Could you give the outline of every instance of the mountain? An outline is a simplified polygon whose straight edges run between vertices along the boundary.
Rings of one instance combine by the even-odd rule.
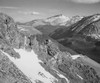
[[[17,25],[12,18],[5,14],[1,13],[0,14],[0,29],[1,27],[0,34],[0,44],[1,42],[0,51],[0,83],[100,83],[100,64],[99,64],[96,62],[87,57],[80,54],[78,54],[72,50],[60,44],[59,43],[48,36],[41,32],[36,29],[33,29],[33,27],[25,26],[26,25],[21,26]]]
[[[47,22],[51,25],[55,26],[58,25],[62,25],[62,26],[66,24],[66,22],[70,20],[70,18],[65,16],[61,14],[60,15],[56,15],[48,18],[44,20],[46,21],[44,22]]]
[[[100,41],[100,14],[94,14],[96,15],[87,16],[83,18],[79,21],[75,23],[70,26],[63,28],[56,29],[55,31],[50,34],[50,38],[51,37],[59,42],[65,46],[70,48],[79,53],[86,55],[92,59],[98,62],[99,63],[100,63],[99,59],[100,61],[99,53],[100,55],[99,49],[100,49],[99,45]]]
[[[81,20],[83,17],[81,16],[75,15],[77,16],[73,16],[70,18],[71,19],[67,21],[66,26],[69,26]]]
[[[42,32],[46,34],[47,35],[51,33],[55,30],[59,28],[64,28],[64,27],[72,25],[72,24],[77,22],[78,21],[82,19],[82,17],[77,15],[78,16],[68,17],[64,15],[60,14],[58,15],[52,16],[48,18],[44,19],[36,19],[29,22],[23,23],[17,22],[17,25],[21,26],[25,25],[26,26],[30,26],[37,29]]]
[[[17,22],[17,25],[21,26],[25,25],[26,26],[30,26],[37,29],[42,32],[46,34],[48,34],[52,32],[58,28],[63,27],[65,26],[62,26],[66,24],[66,23],[69,19],[69,18],[61,14],[60,15],[56,15],[45,19],[36,19],[29,22],[23,23]]]
[[[61,14],[60,15],[56,15],[45,19],[36,19],[29,22],[23,23],[17,22],[17,24],[22,25],[34,26],[45,25],[50,25],[54,26],[59,25],[65,25],[66,23],[70,18],[65,16]]]
[[[33,26],[31,25],[35,26],[46,25],[59,26],[70,26],[70,25],[75,23],[83,18],[82,16],[78,16],[78,15],[70,17],[68,17],[62,14],[58,14],[60,15],[55,15],[47,18],[45,19],[36,19],[29,22],[26,22],[26,26],[27,25]]]

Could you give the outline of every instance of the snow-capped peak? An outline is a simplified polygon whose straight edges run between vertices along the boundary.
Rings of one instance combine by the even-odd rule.
[[[70,18],[66,16],[62,15],[58,17],[60,18],[58,19],[63,19],[61,20],[66,21],[70,20]]]
[[[58,24],[62,25],[65,24],[69,19],[70,21],[70,18],[64,15],[60,14],[61,15],[56,15],[48,18],[44,21],[46,22],[50,22],[50,24],[55,25],[60,25]]]

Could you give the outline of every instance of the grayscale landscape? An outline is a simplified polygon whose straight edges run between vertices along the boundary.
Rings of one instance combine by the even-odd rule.
[[[0,0],[0,83],[100,83],[100,0]]]

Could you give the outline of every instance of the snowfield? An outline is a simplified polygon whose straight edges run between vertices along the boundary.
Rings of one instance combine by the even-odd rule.
[[[35,54],[34,51],[29,52],[23,49],[13,49],[20,54],[21,58],[19,59],[15,59],[12,57],[11,57],[6,53],[5,53],[9,58],[22,72],[34,83],[35,83],[36,80],[39,80],[43,82],[44,83],[54,83],[55,79],[57,82],[57,79],[44,69],[39,63],[40,62],[41,62],[38,58],[37,56],[39,56]],[[40,72],[44,74],[44,77],[43,75],[39,75]]]

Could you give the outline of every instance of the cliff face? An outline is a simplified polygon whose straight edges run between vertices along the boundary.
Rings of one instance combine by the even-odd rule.
[[[9,55],[13,57],[17,58],[21,57],[17,54],[19,53],[17,53],[12,49],[15,48],[19,48],[19,43],[23,42],[22,41],[20,42],[21,39],[19,38],[21,37],[16,25],[13,19],[5,14],[1,13],[0,14],[0,49],[7,53],[9,53]]]
[[[14,48],[18,49],[21,45],[23,42],[23,38],[19,32],[17,27],[13,19],[7,15],[2,13],[0,13],[0,83],[32,83],[28,77],[24,75],[24,73],[19,69],[18,68],[6,55],[7,54],[10,56],[8,57],[12,57],[16,59],[19,59],[20,57],[19,53],[17,53],[14,49]]]
[[[0,27],[1,31],[0,29],[1,36],[0,34],[1,38],[2,38],[6,40],[8,44],[13,45],[14,45],[14,41],[16,44],[19,42],[17,39],[19,34],[18,31],[16,24],[15,24],[13,19],[5,14],[1,13],[0,14]],[[16,45],[16,46],[17,46],[18,45]]]

